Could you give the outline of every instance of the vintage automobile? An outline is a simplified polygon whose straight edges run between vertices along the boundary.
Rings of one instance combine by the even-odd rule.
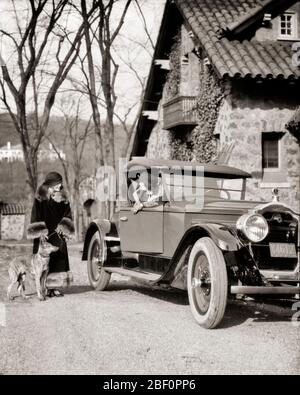
[[[188,291],[190,306],[194,317],[200,326],[209,329],[215,328],[222,323],[229,295],[288,295],[292,297],[300,295],[300,248],[299,225],[300,215],[284,204],[279,202],[279,190],[273,190],[273,202],[265,203],[245,200],[247,179],[251,176],[242,170],[226,166],[205,165],[173,161],[141,159],[137,158],[129,163],[126,170],[128,180],[144,177],[144,185],[156,178],[160,182],[162,192],[154,204],[143,204],[137,211],[133,196],[129,192],[127,202],[121,204],[112,220],[94,220],[87,231],[82,260],[86,261],[90,283],[95,290],[104,291],[108,286],[112,273],[117,273],[158,285],[168,286]]]

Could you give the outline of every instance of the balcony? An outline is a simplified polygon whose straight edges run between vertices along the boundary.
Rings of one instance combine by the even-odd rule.
[[[188,96],[180,96],[171,100],[163,105],[163,121],[164,129],[169,130],[177,130],[181,128],[190,129],[188,128],[193,128],[198,125],[197,108],[197,98]]]

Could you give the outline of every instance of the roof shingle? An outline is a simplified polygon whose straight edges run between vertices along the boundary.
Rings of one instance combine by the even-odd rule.
[[[0,214],[5,216],[8,215],[24,215],[26,211],[25,206],[22,204],[4,204],[0,206]]]
[[[224,36],[220,38],[220,32],[228,30],[228,27],[239,23],[271,3],[269,0],[175,0],[178,8],[206,51],[209,58],[214,65],[221,77],[228,77],[233,78],[237,77],[244,78],[246,77],[268,79],[285,79],[289,80],[300,79],[300,68],[295,65],[292,60],[293,57],[292,44],[278,41],[258,41],[254,39],[241,41],[235,40],[231,40]]]

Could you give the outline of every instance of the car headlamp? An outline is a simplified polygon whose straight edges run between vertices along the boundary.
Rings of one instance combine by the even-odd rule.
[[[258,243],[264,240],[267,236],[269,232],[269,226],[266,220],[262,215],[256,214],[250,215],[245,215],[240,218],[237,223],[237,229],[243,233],[250,241],[254,243]]]

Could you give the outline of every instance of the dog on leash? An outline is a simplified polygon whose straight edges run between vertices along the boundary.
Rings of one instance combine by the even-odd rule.
[[[28,299],[28,298],[25,294],[25,285],[27,270],[28,263],[27,262],[24,258],[20,257],[15,257],[10,263],[8,271],[10,280],[10,283],[7,290],[7,299],[11,301],[15,299],[11,296],[13,286],[18,283],[18,291],[19,295],[23,297],[23,299]]]
[[[35,281],[38,298],[41,301],[45,301],[47,292],[46,286],[46,282],[49,271],[50,254],[59,250],[59,248],[54,246],[48,242],[47,242],[46,238],[42,236],[40,240],[39,250],[38,253],[33,255],[31,263],[32,272],[35,279]]]
[[[49,270],[50,254],[59,250],[59,248],[54,246],[47,241],[46,235],[48,231],[44,223],[38,223],[28,227],[28,238],[39,238],[40,240],[38,253],[32,256],[31,263],[30,273],[35,279],[36,288],[39,300],[43,302],[46,298],[46,282]],[[18,284],[18,292],[24,299],[28,299],[25,294],[25,286],[26,276],[28,269],[28,263],[25,258],[16,257],[11,262],[8,269],[10,280],[10,284],[7,291],[7,296],[9,300],[14,300],[11,296],[12,289],[15,284]]]

